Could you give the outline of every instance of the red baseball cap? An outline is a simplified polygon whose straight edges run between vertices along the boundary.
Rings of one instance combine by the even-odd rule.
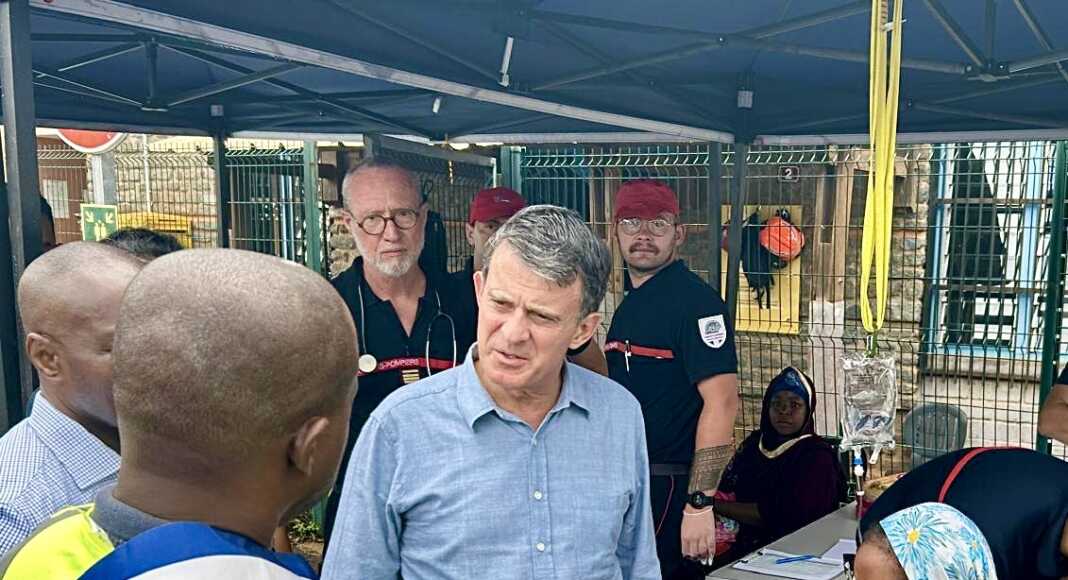
[[[681,212],[676,193],[661,181],[644,179],[625,182],[618,190],[615,199],[614,221],[626,218],[654,219],[663,213],[669,213],[676,216]]]
[[[469,223],[482,222],[503,218],[509,218],[527,205],[522,197],[514,190],[504,187],[495,187],[480,190],[475,196],[470,206]]]

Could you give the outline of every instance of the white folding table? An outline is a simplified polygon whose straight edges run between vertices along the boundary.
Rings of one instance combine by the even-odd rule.
[[[857,527],[856,506],[855,501],[797,531],[766,546],[769,548],[793,554],[806,554],[821,555],[843,539],[854,539]],[[768,580],[776,577],[757,573],[739,570],[727,565],[708,575],[706,580]],[[838,577],[844,578],[844,573]]]

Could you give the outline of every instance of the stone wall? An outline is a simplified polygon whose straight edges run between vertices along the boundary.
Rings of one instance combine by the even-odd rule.
[[[215,176],[210,160],[211,140],[206,138],[162,139],[148,140],[147,156],[141,139],[134,137],[126,141],[115,154],[116,172],[116,191],[120,213],[148,212],[186,217],[190,218],[192,228],[190,233],[193,247],[215,247],[217,238],[217,214]],[[156,229],[166,229],[161,222],[149,220],[145,226]]]

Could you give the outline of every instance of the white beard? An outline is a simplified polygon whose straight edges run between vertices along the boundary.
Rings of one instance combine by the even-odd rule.
[[[375,255],[370,255],[363,246],[358,237],[353,236],[360,256],[364,257],[365,263],[369,264],[382,274],[389,277],[398,278],[406,275],[417,262],[424,246],[424,241],[421,236],[418,245],[414,252],[399,258],[389,259],[382,259]]]

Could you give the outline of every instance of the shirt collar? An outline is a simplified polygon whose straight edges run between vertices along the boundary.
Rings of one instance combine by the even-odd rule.
[[[115,498],[113,494],[114,486],[110,485],[98,492],[94,500],[93,520],[114,540],[116,544],[125,542],[146,531],[164,525],[167,521],[142,511]]]
[[[115,476],[118,470],[120,461],[119,455],[75,421],[55,408],[42,394],[37,393],[28,421],[32,429],[63,465],[80,489],[85,490],[100,482]]]
[[[624,291],[629,292],[648,290],[651,287],[655,287],[661,280],[668,280],[686,268],[682,259],[676,259],[657,272],[649,279],[637,288],[633,288],[629,272],[624,278]]]
[[[500,416],[508,412],[498,407],[481,383],[474,366],[477,356],[477,342],[471,346],[462,366],[458,368],[457,391],[459,407],[465,422],[473,429],[478,419],[487,414],[496,411]],[[591,410],[586,386],[576,377],[576,373],[567,369],[565,364],[564,377],[561,392],[556,403],[548,414],[551,415],[573,405],[589,414]]]

